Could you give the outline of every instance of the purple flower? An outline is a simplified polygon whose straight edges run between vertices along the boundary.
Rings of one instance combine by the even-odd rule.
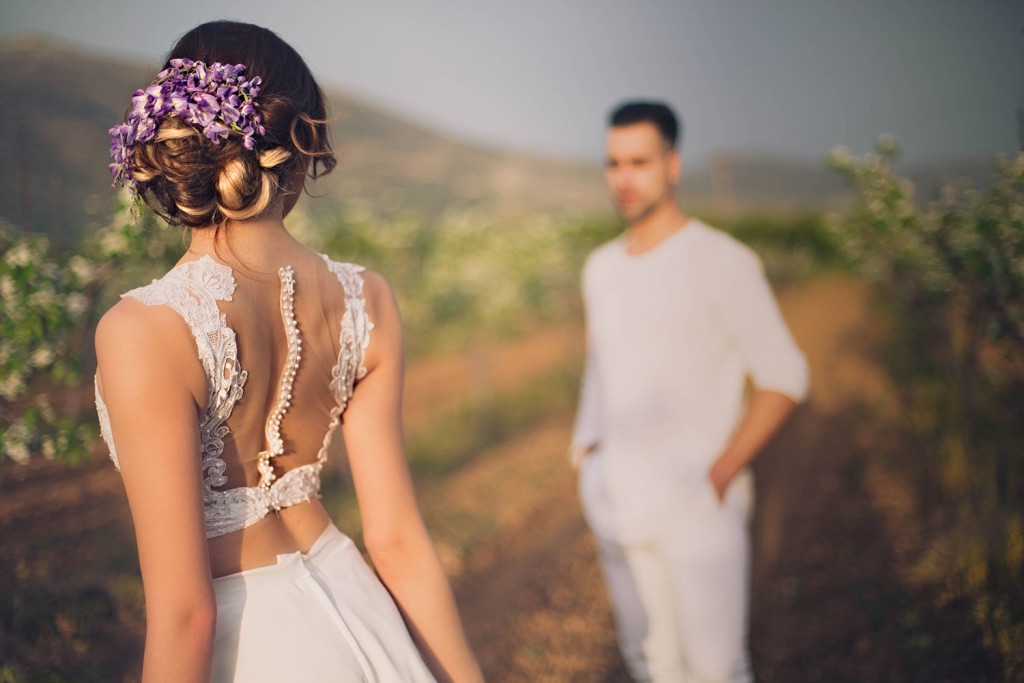
[[[165,98],[165,90],[163,86],[158,84],[153,84],[147,88],[145,92],[146,98],[145,110],[149,112],[153,116],[160,118],[164,116],[171,107],[170,103]]]
[[[229,129],[215,122],[204,127],[204,135],[216,144],[219,144],[220,140],[227,139],[229,133]]]
[[[205,127],[211,124],[215,119],[220,110],[220,105],[214,96],[204,92],[194,94],[193,97],[196,107],[195,113],[199,124]]]
[[[146,115],[146,108],[148,97],[145,91],[141,90],[136,90],[132,99],[132,108],[131,115],[140,117]]]
[[[187,97],[179,91],[175,91],[170,96],[170,101],[175,113],[179,116],[181,116],[188,110],[189,101]]]
[[[237,108],[226,102],[221,104],[220,110],[221,116],[225,123],[232,124],[239,122],[240,117],[240,113]]]
[[[239,89],[246,97],[255,98],[259,95],[260,87],[259,87],[262,82],[261,78],[259,76],[247,81],[243,81],[239,83]]]
[[[187,124],[198,124],[198,108],[196,104],[190,101],[189,100],[185,111],[180,116]]]
[[[126,144],[120,131],[121,125],[111,128],[109,132],[110,138],[110,153],[114,161],[118,165],[122,163],[124,159],[124,155]]]
[[[218,98],[220,101],[220,107],[221,117],[225,123],[232,124],[238,122],[241,117],[240,109],[240,103],[238,97],[233,93],[230,88],[220,88],[218,91]]]
[[[135,90],[132,99],[132,108],[124,122],[108,130],[112,162],[109,167],[116,183],[127,184],[137,197],[138,191],[133,175],[134,147],[153,140],[160,120],[168,116],[177,116],[188,124],[202,127],[204,135],[215,144],[230,137],[233,131],[242,134],[245,149],[255,150],[256,136],[266,134],[255,99],[259,95],[261,80],[259,76],[247,81],[243,76],[246,66],[215,63],[209,65],[183,58],[170,59],[170,67],[161,71],[151,85],[144,90]]]
[[[139,124],[138,128],[135,134],[136,141],[142,143],[150,141],[155,137],[156,123],[155,119],[149,118]]]
[[[128,121],[117,126],[110,131],[112,136],[116,134],[120,142],[124,145],[130,145],[134,143],[136,138],[137,122],[135,119],[129,119]]]

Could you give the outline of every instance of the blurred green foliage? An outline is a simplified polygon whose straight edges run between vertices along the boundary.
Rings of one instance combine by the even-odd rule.
[[[46,238],[32,233],[22,234],[8,223],[0,221],[0,355],[0,456],[24,463],[35,452],[47,458],[76,462],[87,456],[96,433],[94,419],[83,420],[79,410],[67,407],[68,389],[82,385],[83,357],[90,358],[92,333],[99,313],[106,308],[128,278],[159,274],[185,251],[180,233],[159,229],[150,215],[133,222],[123,200],[111,221],[73,249],[55,249]]]
[[[1024,679],[1024,446],[1024,155],[997,160],[993,183],[983,190],[961,185],[944,188],[941,202],[925,208],[916,203],[913,185],[892,168],[900,150],[894,140],[885,136],[877,145],[876,153],[857,158],[838,148],[831,153],[831,165],[849,178],[856,192],[850,209],[831,223],[835,240],[852,267],[875,285],[889,333],[881,352],[900,401],[904,423],[920,450],[903,464],[915,473],[932,534],[914,573],[916,579],[936,588],[940,601],[967,600],[989,650],[1002,661],[1007,681]]]
[[[845,264],[842,253],[833,233],[829,230],[824,217],[818,213],[802,213],[793,215],[753,214],[740,217],[723,225],[723,229],[756,251],[762,259],[768,277],[775,285],[784,285],[803,279],[828,268],[843,268]]]
[[[574,217],[469,207],[454,207],[429,222],[405,211],[373,211],[360,204],[355,210],[343,211],[330,222],[314,226],[302,211],[288,218],[289,227],[305,243],[330,255],[358,262],[385,275],[397,295],[407,329],[407,339],[412,355],[443,349],[459,348],[478,336],[504,336],[521,332],[530,325],[580,316],[578,281],[584,259],[593,248],[617,234],[621,226],[611,217]]]

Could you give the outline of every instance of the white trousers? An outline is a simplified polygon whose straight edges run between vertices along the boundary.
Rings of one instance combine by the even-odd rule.
[[[685,513],[672,520],[658,540],[638,545],[627,545],[597,536],[598,555],[611,598],[620,648],[633,679],[655,683],[748,683],[753,680],[747,647],[749,588],[749,512],[752,500],[752,482],[746,473],[735,480],[720,505],[710,486],[699,494],[701,498],[684,506]]]

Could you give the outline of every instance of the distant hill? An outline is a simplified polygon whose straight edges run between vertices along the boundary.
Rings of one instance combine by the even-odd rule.
[[[122,118],[132,92],[151,81],[157,65],[132,64],[83,52],[38,36],[17,36],[0,43],[0,179],[0,216],[19,226],[27,225],[66,244],[91,231],[91,221],[106,219],[113,205],[114,195],[110,187],[107,129]],[[428,219],[452,205],[480,205],[526,211],[604,212],[610,209],[599,166],[501,150],[457,141],[342,93],[327,92],[335,121],[332,132],[340,166],[315,189],[327,197],[308,205],[314,216],[330,216],[344,204],[360,202],[392,209],[402,207]],[[847,194],[843,179],[819,165],[739,154],[719,154],[707,168],[685,168],[679,192],[687,208],[706,215],[723,217],[755,211],[798,211],[840,208]],[[928,169],[907,169],[925,199],[933,197],[942,182],[965,176],[981,184],[991,175],[991,160],[956,160]]]
[[[826,168],[823,154],[821,163],[817,165],[766,156],[738,153],[721,153],[716,155],[708,166],[689,173],[685,170],[679,188],[679,195],[684,204],[709,215],[727,217],[747,213],[796,213],[812,210],[838,210],[845,206],[849,198],[849,189],[846,179],[839,174]],[[993,159],[984,157],[948,159],[926,165],[897,164],[897,170],[914,184],[916,198],[921,203],[928,203],[939,199],[941,187],[948,184],[966,182],[976,187],[983,187],[992,181],[994,173]]]
[[[0,161],[0,216],[19,226],[25,225],[67,244],[90,230],[90,216],[103,220],[113,206],[114,194],[110,189],[108,128],[121,120],[134,90],[151,82],[156,65],[128,64],[88,54],[38,36],[19,36],[0,43]],[[336,119],[332,133],[340,166],[315,188],[328,199],[309,203],[314,213],[328,213],[340,202],[359,200],[409,208],[427,218],[454,204],[484,204],[533,211],[557,208],[569,211],[595,211],[608,209],[599,167],[486,148],[453,140],[345,95],[328,91],[331,110]]]
[[[122,117],[135,87],[149,77],[144,68],[92,57],[37,37],[25,36],[0,43],[0,126],[0,215],[19,226],[28,223],[36,230],[64,240],[81,233],[87,212],[102,214],[112,203],[109,174],[106,168],[109,144],[106,130]]]
[[[431,216],[452,204],[483,204],[527,210],[595,211],[608,209],[600,168],[595,165],[556,159],[479,146],[454,140],[342,94],[331,91],[329,95],[334,116],[333,139],[341,161],[337,170],[327,180],[333,184],[341,201],[355,197],[392,205],[399,202]]]

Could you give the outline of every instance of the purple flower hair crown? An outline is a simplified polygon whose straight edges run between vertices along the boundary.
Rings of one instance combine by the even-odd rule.
[[[232,131],[243,135],[245,149],[255,149],[255,134],[266,135],[256,101],[260,91],[261,78],[245,79],[243,74],[246,68],[243,64],[225,65],[215,62],[208,66],[204,62],[185,59],[171,59],[169,68],[160,72],[152,84],[144,90],[136,90],[132,99],[132,109],[124,122],[109,129],[113,162],[109,165],[115,184],[129,184],[132,194],[137,196],[138,188],[133,176],[135,146],[154,140],[158,121],[168,116],[177,116],[187,123],[202,127],[203,134],[215,144],[227,138]]]

